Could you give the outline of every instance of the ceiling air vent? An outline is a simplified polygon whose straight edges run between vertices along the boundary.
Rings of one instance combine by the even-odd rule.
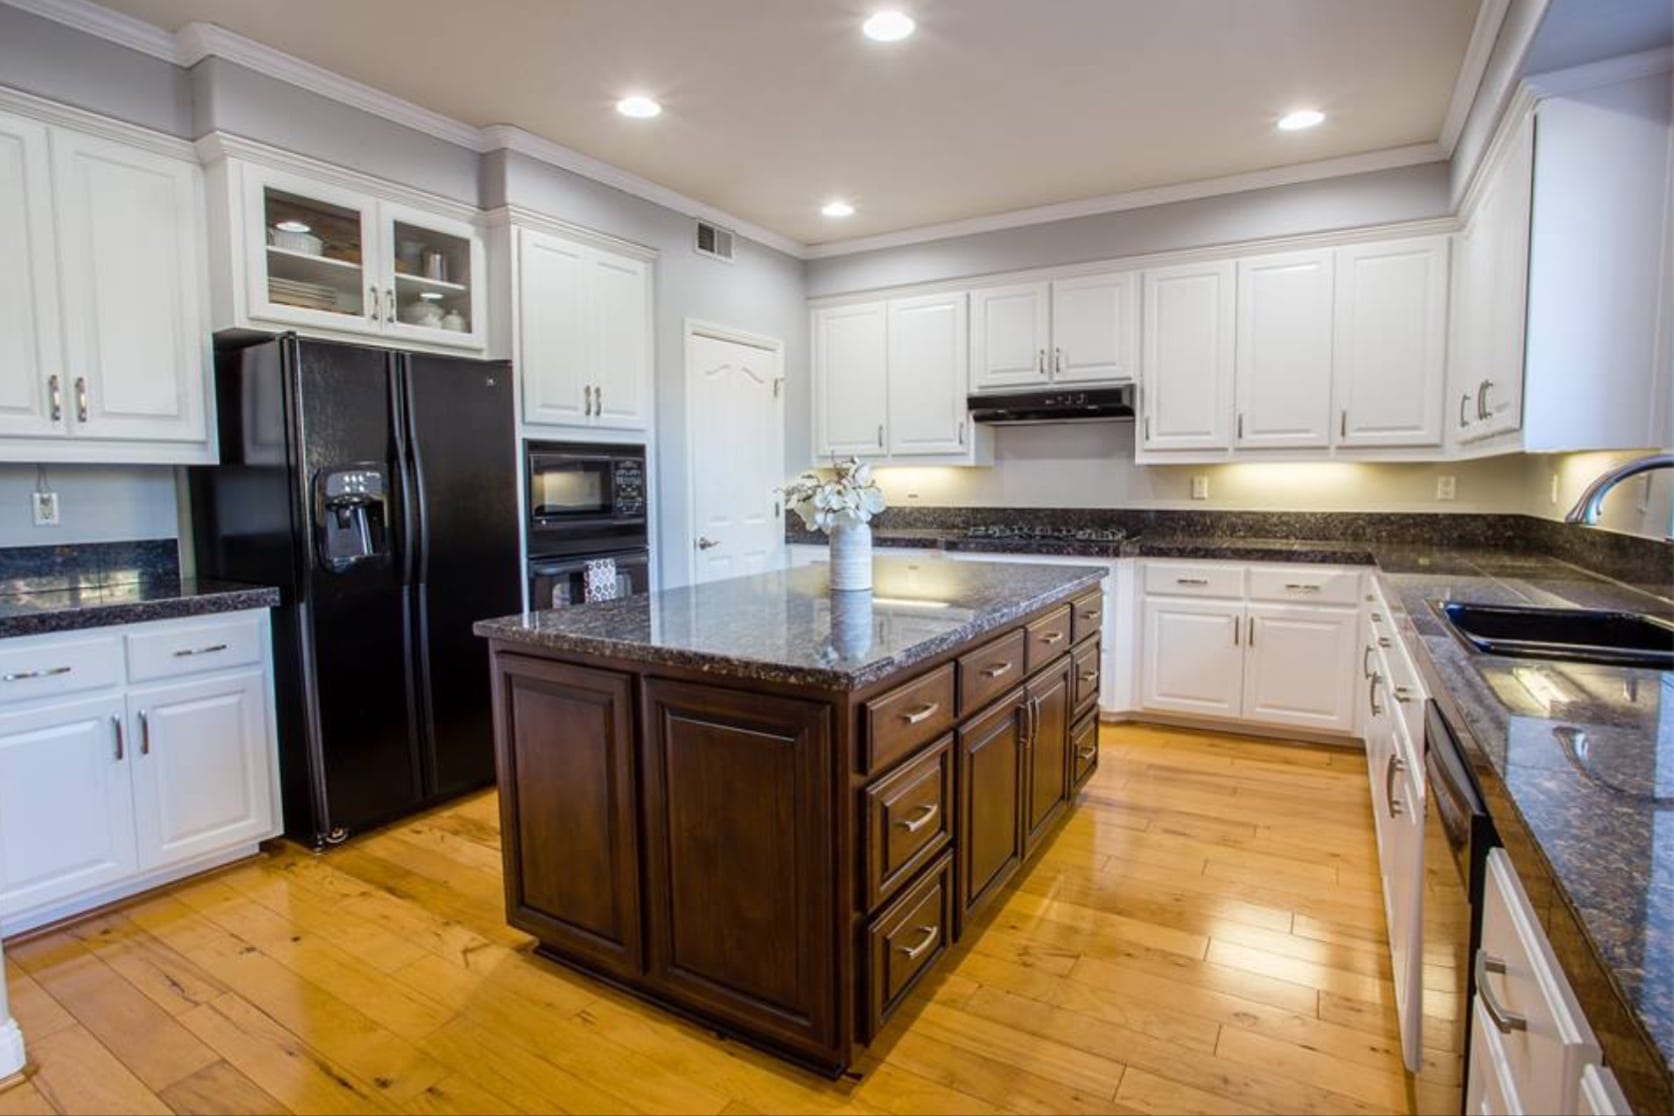
[[[695,251],[699,254],[727,262],[734,261],[734,235],[731,231],[700,220],[696,225]]]

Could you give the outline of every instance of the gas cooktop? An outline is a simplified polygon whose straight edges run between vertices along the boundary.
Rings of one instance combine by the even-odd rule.
[[[1036,526],[1032,527],[1009,525],[971,525],[966,528],[966,537],[976,539],[1008,539],[1054,541],[1072,541],[1106,543],[1119,543],[1127,537],[1123,529],[1076,528]]]

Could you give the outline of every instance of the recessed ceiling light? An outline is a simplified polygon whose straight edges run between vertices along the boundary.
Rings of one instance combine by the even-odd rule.
[[[898,10],[886,9],[872,14],[862,25],[863,33],[870,39],[880,42],[894,42],[902,40],[910,36],[916,28],[916,23],[910,16]]]
[[[1324,113],[1311,109],[1301,109],[1289,113],[1280,118],[1277,124],[1278,129],[1286,131],[1297,131],[1311,128],[1318,125],[1324,121],[1325,117]]]
[[[622,115],[638,119],[649,119],[660,115],[662,108],[658,102],[649,97],[641,95],[632,95],[617,101],[616,110]]]
[[[843,200],[833,200],[822,207],[821,212],[824,216],[834,218],[842,218],[850,216],[855,212],[853,205]]]
[[[274,227],[276,231],[290,233],[311,233],[311,227],[302,221],[291,219],[278,222]]]

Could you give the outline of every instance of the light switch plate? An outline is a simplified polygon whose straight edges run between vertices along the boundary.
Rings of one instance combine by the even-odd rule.
[[[31,494],[31,500],[33,524],[38,527],[58,526],[60,522],[59,498],[57,492],[36,492]]]
[[[1436,487],[1436,499],[1442,501],[1450,501],[1456,499],[1456,476],[1449,474],[1437,476]]]
[[[1200,474],[1191,476],[1191,500],[1207,500],[1209,495],[1209,476]]]

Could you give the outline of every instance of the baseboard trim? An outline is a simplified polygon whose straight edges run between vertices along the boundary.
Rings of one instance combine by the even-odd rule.
[[[1349,751],[1364,751],[1364,738],[1279,726],[1270,726],[1238,721],[1136,710],[1120,711],[1100,711],[1101,724],[1127,724],[1148,725],[1222,735],[1231,735],[1269,741],[1331,747]]]

